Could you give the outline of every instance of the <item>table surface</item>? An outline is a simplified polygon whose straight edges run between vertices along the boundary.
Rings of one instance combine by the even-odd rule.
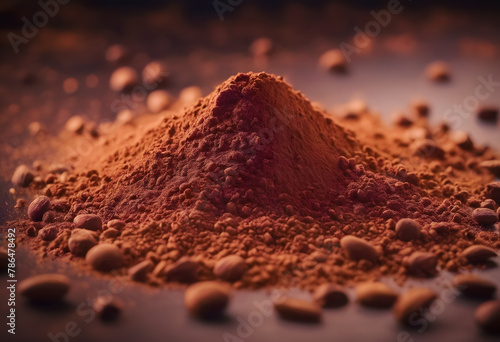
[[[113,42],[121,42],[137,53],[132,65],[143,65],[148,58],[167,57],[175,81],[170,90],[176,95],[184,85],[199,85],[206,95],[216,85],[231,75],[242,71],[263,70],[284,76],[286,80],[312,100],[323,104],[326,109],[354,98],[362,99],[386,119],[395,111],[408,111],[410,101],[418,96],[428,100],[432,107],[431,122],[442,122],[444,112],[455,104],[463,104],[479,84],[478,77],[492,75],[494,80],[500,80],[499,54],[494,58],[460,55],[458,45],[462,37],[471,35],[490,42],[500,50],[499,23],[491,20],[491,13],[472,19],[477,25],[453,26],[430,34],[424,26],[403,24],[428,17],[419,12],[398,18],[375,39],[375,48],[372,53],[355,56],[348,75],[342,76],[328,74],[317,68],[317,56],[326,49],[334,47],[351,35],[353,27],[365,23],[370,18],[364,12],[329,26],[319,19],[317,25],[306,24],[287,30],[285,18],[273,25],[273,13],[255,14],[249,4],[246,10],[244,4],[222,23],[215,17],[205,21],[188,22],[181,37],[169,32],[170,24],[157,21],[162,14],[141,13],[110,17],[108,12],[96,13],[93,25],[83,25],[77,14],[83,11],[77,4],[63,8],[55,26],[44,29],[16,56],[7,45],[0,53],[2,64],[0,68],[0,142],[5,146],[19,146],[29,137],[25,126],[34,119],[46,124],[50,132],[55,134],[72,114],[84,114],[92,120],[115,116],[109,105],[118,96],[107,89],[107,80],[113,68],[105,63],[102,57],[106,46]],[[54,271],[66,273],[72,279],[72,286],[64,304],[54,308],[32,307],[21,298],[17,299],[17,335],[7,337],[7,341],[101,341],[196,341],[360,341],[439,341],[444,338],[455,341],[498,341],[498,337],[485,335],[478,330],[473,321],[473,314],[478,302],[459,298],[443,304],[433,323],[421,331],[407,330],[396,323],[390,310],[369,310],[353,303],[341,309],[324,310],[321,324],[301,324],[282,321],[274,314],[261,314],[255,303],[263,303],[270,295],[265,291],[238,291],[234,293],[226,317],[220,321],[207,323],[192,319],[184,309],[182,291],[147,287],[120,278],[104,279],[91,273],[78,271],[71,265],[50,261],[38,262],[32,253],[19,246],[17,252],[17,280],[33,274]],[[12,218],[15,199],[8,191],[11,186],[7,176],[19,162],[31,162],[20,156],[6,154],[2,148],[0,171],[0,225]],[[97,295],[110,293],[124,303],[123,313],[117,322],[105,323],[93,318],[87,300]],[[476,143],[485,144],[500,149],[499,126],[479,123],[471,113],[456,128],[468,132]],[[256,64],[248,55],[248,42],[262,35],[271,36],[278,47],[266,65]],[[426,64],[437,59],[447,60],[452,68],[452,82],[439,86],[428,82],[422,74]],[[408,54],[394,54],[381,48],[385,39],[406,33],[406,26],[417,41],[417,49]],[[19,73],[27,67],[31,70],[39,70],[48,66],[58,72],[57,81],[52,85],[41,79],[28,87],[17,82]],[[420,282],[433,288],[445,298],[450,275],[444,272],[439,278]],[[63,79],[71,76],[80,81],[80,88],[74,96],[64,94],[60,85]],[[96,73],[101,81],[96,89],[87,89],[81,84],[88,73]],[[7,288],[0,285],[0,317],[7,316]],[[500,269],[496,267],[478,272],[500,285]],[[500,106],[500,94],[495,90],[483,104]],[[13,114],[6,110],[13,103],[21,103],[19,112]],[[252,31],[244,28],[249,22],[263,23]],[[99,109],[91,108],[91,99],[100,99]],[[292,295],[308,298],[308,294],[292,289]],[[208,39],[215,32],[220,32],[222,43],[217,39]],[[2,323],[0,340],[5,341],[6,329]],[[20,192],[21,196],[29,198],[35,194]],[[465,18],[467,13],[457,13],[458,18]],[[65,37],[71,42],[56,43]],[[2,275],[0,282],[6,284],[6,276]],[[296,40],[287,39],[292,34]]]

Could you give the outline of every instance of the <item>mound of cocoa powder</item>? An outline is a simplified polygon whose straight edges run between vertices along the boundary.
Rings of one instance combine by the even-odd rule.
[[[464,250],[478,244],[493,252],[500,247],[498,225],[478,223],[473,214],[474,208],[485,207],[498,215],[498,184],[481,163],[500,159],[498,153],[482,146],[457,144],[446,127],[431,128],[424,117],[417,117],[407,125],[387,129],[378,116],[363,107],[349,117],[320,111],[281,78],[265,73],[242,73],[228,79],[211,94],[185,109],[145,122],[138,119],[135,126],[116,126],[97,137],[88,156],[73,156],[70,167],[61,173],[39,171],[39,181],[30,184],[50,200],[51,205],[29,217],[42,217],[34,223],[27,218],[15,222],[27,243],[42,255],[71,259],[83,267],[89,267],[84,260],[86,250],[106,244],[106,251],[92,252],[92,264],[107,265],[100,271],[126,267],[133,278],[155,285],[166,283],[186,283],[228,277],[236,288],[279,286],[312,289],[323,283],[353,284],[390,276],[401,284],[408,276],[432,277],[441,269],[456,271],[485,266],[489,256],[474,264]],[[74,240],[86,248],[73,255],[67,242],[78,227]],[[82,234],[81,229],[90,229],[90,234]]]

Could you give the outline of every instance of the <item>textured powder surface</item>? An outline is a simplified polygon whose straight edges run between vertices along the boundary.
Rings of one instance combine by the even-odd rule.
[[[67,244],[76,214],[98,214],[105,224],[97,232],[99,243],[113,243],[123,251],[127,268],[148,258],[159,270],[148,275],[146,281],[154,285],[169,281],[162,271],[183,257],[188,257],[200,267],[195,280],[214,279],[213,265],[224,256],[235,254],[245,258],[247,271],[234,287],[297,286],[310,289],[324,282],[348,284],[391,276],[401,283],[409,276],[402,260],[414,252],[430,252],[437,256],[439,268],[454,271],[473,267],[459,254],[470,245],[478,244],[500,248],[498,227],[481,227],[472,219],[472,212],[485,198],[486,184],[493,180],[492,175],[478,166],[481,161],[499,159],[498,153],[483,147],[474,147],[466,152],[454,143],[445,127],[431,129],[423,119],[408,127],[388,130],[375,115],[364,109],[347,119],[328,114],[315,107],[300,93],[295,91],[279,77],[263,73],[245,73],[231,77],[212,93],[186,109],[138,124],[137,128],[116,127],[98,138],[90,155],[71,158],[73,169],[64,177],[45,173],[45,181],[37,187],[51,199],[51,214],[39,224],[22,219],[16,222],[28,244],[42,255],[70,258],[85,267],[83,259],[71,256]],[[370,242],[380,256],[377,261],[352,260],[340,245],[340,238],[352,235]],[[415,241],[400,241],[394,231],[396,223],[400,218],[412,218],[421,226],[421,233]],[[36,231],[54,226],[58,236],[51,241],[41,240]],[[110,220],[124,220],[125,226],[114,227]]]

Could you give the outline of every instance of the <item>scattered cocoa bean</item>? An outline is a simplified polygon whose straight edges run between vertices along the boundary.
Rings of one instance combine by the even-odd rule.
[[[500,300],[492,300],[481,304],[476,310],[474,316],[475,316],[475,320],[478,326],[488,333],[492,333],[496,334],[500,333]]]
[[[397,299],[398,294],[393,290],[383,283],[377,282],[369,282],[367,283],[363,283],[356,286],[356,291],[357,299],[360,304],[364,306],[375,308],[391,308]]]
[[[349,299],[344,291],[339,285],[333,284],[325,283],[316,288],[313,295],[314,300],[321,306],[327,308],[335,308],[344,306],[348,303]]]
[[[185,105],[189,105],[194,103],[195,102],[202,96],[202,92],[200,88],[196,86],[191,86],[183,89],[179,94],[179,102],[180,102]]]
[[[498,217],[497,213],[493,210],[488,208],[477,208],[473,211],[472,216],[477,223],[481,225],[490,225],[495,223],[498,221]]]
[[[77,228],[72,231],[70,236],[68,240],[68,247],[72,254],[79,256],[85,256],[90,249],[96,245],[97,245],[97,241],[95,233],[91,231],[84,229],[79,229]]]
[[[32,201],[28,208],[28,215],[31,220],[35,222],[40,221],[42,221],[43,217],[44,214],[49,210],[50,206],[50,200],[49,198],[45,196],[41,196]]]
[[[173,264],[168,266],[167,267],[164,272],[168,279],[172,281],[177,281],[183,283],[191,283],[197,281],[198,279],[199,264],[188,257],[183,257],[177,261]]]
[[[148,95],[146,104],[149,111],[153,113],[158,113],[168,108],[172,102],[172,100],[171,96],[167,91],[163,90],[157,90],[155,91],[154,91]]]
[[[464,250],[461,255],[465,257],[470,263],[482,263],[487,262],[490,258],[494,257],[498,256],[497,255],[496,251],[488,247],[481,245],[473,245]]]
[[[102,227],[102,223],[101,219],[98,215],[92,214],[80,214],[75,217],[73,221],[76,227],[78,228],[82,228],[95,231],[100,230]]]
[[[147,277],[148,273],[149,273],[153,270],[154,266],[155,266],[151,260],[145,260],[132,267],[128,269],[128,275],[133,279],[137,281],[144,281]]]
[[[275,302],[275,308],[277,312],[282,319],[293,321],[301,322],[316,323],[320,322],[321,318],[321,310],[320,306],[316,303],[294,298],[284,298],[280,300]]]
[[[393,312],[398,322],[404,325],[412,326],[412,322],[419,319],[435,300],[438,296],[433,291],[427,288],[414,288],[409,290],[405,293],[399,296],[394,306]]]
[[[473,274],[462,274],[455,276],[453,281],[453,285],[458,289],[465,295],[469,297],[488,298],[492,297],[496,290],[496,284],[490,281]]]
[[[362,239],[352,236],[345,236],[340,240],[340,244],[342,248],[346,251],[349,257],[353,260],[357,261],[365,259],[374,263],[379,259],[379,253],[372,244]]]
[[[108,229],[101,233],[101,238],[104,239],[109,239],[107,238],[113,239],[119,236],[120,234],[120,232],[116,229],[112,228],[108,228]]]
[[[123,264],[123,258],[122,251],[116,245],[104,243],[105,244],[100,244],[93,247],[88,251],[85,258],[86,262],[90,265],[96,270],[104,272],[109,272],[115,269],[120,268]]]
[[[187,310],[194,316],[203,319],[214,319],[222,316],[229,302],[230,296],[230,287],[223,283],[210,281],[205,281],[194,284],[188,287],[185,292],[184,299]]]
[[[264,37],[257,39],[253,41],[250,47],[250,51],[254,57],[259,58],[267,56],[272,52],[273,47],[273,43],[271,39]]]
[[[490,160],[479,163],[478,167],[484,168],[490,171],[496,178],[500,178],[500,160]]]
[[[411,106],[413,110],[413,112],[417,114],[417,116],[422,117],[428,117],[430,112],[430,108],[428,103],[424,101],[420,100],[413,102]]]
[[[110,88],[117,92],[123,92],[130,91],[135,86],[139,83],[139,77],[137,72],[133,69],[129,67],[121,67],[113,72],[110,79]]]
[[[449,81],[451,77],[450,76],[450,70],[448,65],[444,62],[440,61],[436,61],[429,64],[426,68],[425,75],[426,73],[427,78],[431,80],[432,81],[441,83]]]
[[[474,147],[473,141],[467,133],[462,131],[456,131],[451,134],[451,138],[459,148],[469,151],[473,149]]]
[[[59,301],[66,295],[70,288],[70,281],[68,277],[58,274],[42,274],[30,277],[20,282],[18,288],[19,293],[30,301],[38,303],[51,303]]]
[[[121,312],[123,306],[121,302],[111,296],[99,296],[94,300],[92,307],[100,320],[108,322],[109,321],[113,321],[117,319]]]
[[[403,263],[410,274],[417,277],[434,277],[438,272],[436,268],[437,264],[437,258],[434,254],[426,252],[414,252],[408,257],[403,260]]]
[[[395,229],[396,233],[396,234],[400,240],[405,241],[410,241],[415,240],[419,237],[420,233],[420,228],[419,224],[415,221],[411,219],[402,219],[397,222]]]
[[[156,61],[152,61],[145,66],[142,72],[142,79],[145,85],[152,87],[156,87],[166,85],[167,81],[170,74],[169,69],[167,65],[164,61],[154,60]]]
[[[23,187],[28,187],[33,180],[34,176],[31,170],[25,165],[19,165],[15,170],[12,176],[11,180],[13,184]]]
[[[116,219],[112,219],[114,220],[110,220],[107,224],[108,228],[112,228],[117,230],[119,231],[123,229],[126,225],[127,224],[123,221]]]
[[[332,72],[341,73],[345,73],[347,70],[347,62],[344,55],[341,51],[337,49],[333,49],[325,52],[320,56],[319,61],[319,65],[326,70]]]
[[[491,199],[487,199],[482,202],[481,201],[480,207],[483,208],[487,208],[493,210],[497,209],[496,208],[496,202]]]
[[[483,107],[478,109],[477,114],[477,118],[482,121],[490,123],[494,123],[497,122],[499,114],[499,109],[495,107]]]
[[[82,134],[84,130],[86,122],[85,121],[81,116],[77,115],[75,115],[68,119],[65,125],[65,129],[70,132],[77,134]]]
[[[115,63],[122,61],[125,59],[128,53],[127,49],[122,45],[120,44],[116,44],[109,46],[106,50],[105,54],[105,58],[108,62]]]
[[[242,257],[235,255],[231,255],[223,258],[218,261],[215,265],[213,271],[214,275],[222,279],[230,282],[234,282],[240,280],[244,274],[247,268],[245,261]]]
[[[59,232],[59,228],[56,226],[49,226],[43,228],[38,231],[38,238],[39,238],[44,241],[51,241],[55,240]]]

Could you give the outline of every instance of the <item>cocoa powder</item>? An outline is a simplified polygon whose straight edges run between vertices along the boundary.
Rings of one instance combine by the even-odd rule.
[[[95,231],[98,241],[87,261],[93,267],[104,271],[122,266],[133,269],[129,274],[151,284],[204,281],[228,278],[238,288],[280,286],[313,289],[324,283],[345,285],[376,280],[383,276],[393,277],[400,284],[417,271],[403,261],[416,253],[430,253],[436,257],[433,267],[453,271],[468,270],[484,255],[465,251],[475,244],[492,254],[500,245],[498,229],[486,229],[477,222],[493,222],[490,211],[486,221],[472,213],[487,198],[497,200],[496,187],[491,173],[480,164],[500,157],[496,152],[474,144],[465,150],[454,142],[446,127],[432,128],[421,118],[388,131],[376,115],[364,109],[351,119],[320,111],[279,77],[263,73],[245,73],[231,77],[212,93],[183,110],[175,104],[158,119],[132,119],[130,127],[117,123],[98,137],[90,156],[74,156],[63,162],[69,165],[61,174],[40,172],[41,182],[29,185],[50,198],[50,223],[22,219],[15,222],[27,244],[46,255],[71,259],[87,268],[80,251],[73,256],[68,247],[71,231],[78,227]],[[51,227],[49,239],[37,238],[35,233]],[[218,270],[213,267],[228,256],[238,257],[236,264],[220,262]],[[411,228],[395,224],[403,219],[411,219]],[[108,251],[113,260],[100,260]],[[83,138],[73,133],[68,142]],[[101,254],[99,245],[106,248]]]

